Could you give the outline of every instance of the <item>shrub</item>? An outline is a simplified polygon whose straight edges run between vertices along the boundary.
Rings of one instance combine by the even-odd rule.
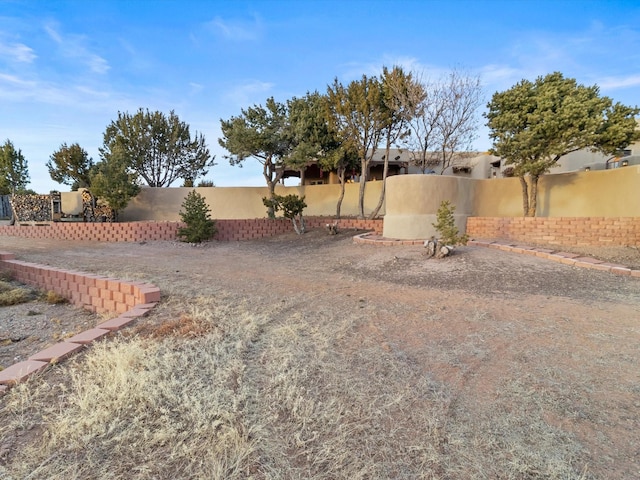
[[[465,234],[460,236],[458,228],[455,225],[455,221],[454,217],[455,207],[448,201],[442,201],[437,212],[437,223],[432,224],[438,233],[440,237],[439,239],[441,244],[450,245],[466,244],[468,240],[468,236]]]
[[[210,218],[210,210],[203,196],[193,190],[186,197],[181,209],[180,214],[182,220],[187,226],[178,229],[178,236],[185,241],[191,243],[200,243],[205,240],[211,239],[217,232],[215,221]]]
[[[282,210],[284,217],[290,219],[297,234],[305,233],[306,229],[302,212],[307,206],[304,200],[305,196],[299,197],[293,193],[285,196],[275,195],[271,199],[264,197],[263,199],[263,203],[269,210],[273,209],[274,212]]]

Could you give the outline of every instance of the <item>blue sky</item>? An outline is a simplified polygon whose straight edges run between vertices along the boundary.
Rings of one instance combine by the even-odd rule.
[[[117,117],[118,111],[134,113],[140,107],[167,113],[172,110],[193,129],[202,132],[217,163],[206,177],[218,186],[264,186],[258,161],[247,160],[243,168],[230,166],[218,144],[220,119],[240,114],[241,108],[263,103],[272,95],[278,102],[316,90],[323,92],[336,76],[344,85],[362,76],[380,73],[382,66],[400,65],[434,79],[455,67],[481,77],[487,102],[495,92],[505,90],[524,78],[531,80],[556,70],[587,85],[599,84],[602,93],[630,106],[640,104],[640,5],[637,1],[539,0],[464,1],[460,0],[332,1],[224,1],[114,0],[40,1],[0,0],[0,143],[9,138],[27,158],[32,188],[42,194],[52,189],[69,190],[50,179],[45,164],[62,143],[79,143],[96,162],[106,126]],[[486,128],[481,128],[475,147],[482,151],[490,147]]]

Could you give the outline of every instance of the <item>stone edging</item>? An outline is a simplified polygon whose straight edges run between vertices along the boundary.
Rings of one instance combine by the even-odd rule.
[[[623,276],[628,276],[640,278],[640,270],[635,269],[622,265],[610,263],[590,257],[585,257],[578,254],[570,253],[549,249],[520,245],[501,241],[481,240],[469,240],[466,245],[492,248],[515,253],[527,254],[555,261],[561,263],[582,268],[586,268],[603,271]],[[424,245],[424,240],[399,240],[382,237],[369,232],[354,236],[354,242],[362,244],[371,244],[387,246],[402,245],[416,245],[420,246]]]
[[[66,339],[31,356],[26,360],[15,364],[0,371],[0,397],[12,386],[24,380],[28,377],[80,351],[93,342],[129,325],[139,318],[144,316],[160,301],[160,289],[154,285],[141,282],[129,282],[80,272],[68,271],[16,260],[13,254],[0,251],[0,267],[11,271],[18,281],[46,290],[51,290],[68,299],[75,305],[97,313],[115,313],[119,316],[101,322],[97,326]]]

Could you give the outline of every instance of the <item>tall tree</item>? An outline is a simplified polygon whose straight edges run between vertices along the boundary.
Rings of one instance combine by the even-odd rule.
[[[387,123],[384,110],[383,92],[381,83],[376,76],[370,77],[364,76],[358,81],[353,81],[345,88],[336,78],[327,90],[330,111],[336,127],[337,134],[344,139],[347,149],[357,151],[360,163],[359,216],[364,219],[364,200],[365,188],[369,167],[380,143]]]
[[[453,161],[458,154],[470,150],[472,142],[477,137],[478,122],[477,111],[482,101],[482,88],[480,78],[468,75],[458,70],[453,70],[446,78],[437,89],[436,96],[440,111],[436,121],[436,127],[440,157],[441,174],[452,165]]]
[[[396,66],[391,70],[384,66],[381,78],[381,83],[383,98],[383,113],[385,121],[385,125],[383,134],[385,149],[381,192],[378,203],[370,215],[370,219],[377,217],[385,199],[386,187],[391,148],[408,135],[407,126],[416,111],[411,103],[404,101],[417,87],[411,73],[406,74],[401,67]]]
[[[537,207],[538,178],[549,171],[565,154],[584,149],[610,154],[615,153],[640,137],[636,129],[635,117],[640,111],[637,107],[627,107],[618,103],[614,104],[609,97],[601,97],[597,86],[586,86],[578,84],[575,79],[567,78],[558,72],[539,77],[533,82],[524,79],[507,91],[494,93],[486,114],[493,144],[492,153],[505,159],[505,164],[513,166],[514,174],[519,177],[522,188],[523,210],[525,216],[535,216]]]
[[[288,102],[289,110],[289,124],[292,134],[292,150],[288,158],[288,162],[292,167],[296,166],[302,170],[311,162],[316,162],[321,169],[336,171],[341,187],[336,206],[336,217],[340,218],[341,205],[345,194],[346,170],[352,168],[357,159],[349,149],[345,142],[341,141],[336,132],[335,126],[332,122],[329,113],[327,96],[314,91],[301,98],[294,98]]]
[[[269,191],[269,199],[273,201],[275,194],[275,186],[283,178],[292,149],[292,132],[288,125],[288,105],[277,102],[272,97],[266,100],[266,106],[258,105],[241,110],[241,115],[232,117],[228,120],[221,120],[222,137],[218,143],[229,152],[227,158],[231,165],[241,165],[248,158],[255,158],[262,164],[264,177]],[[269,217],[273,218],[275,214],[273,207],[269,207],[268,212]]]
[[[340,184],[340,193],[336,205],[336,218],[341,218],[341,206],[344,199],[346,186],[346,172],[356,170],[359,166],[359,157],[358,152],[354,149],[352,145],[347,142],[339,142],[338,148],[334,150],[328,155],[321,157],[319,163],[321,167],[327,170],[335,170]]]
[[[118,147],[114,147],[107,156],[97,163],[91,171],[90,178],[91,192],[98,197],[105,201],[116,213],[121,211],[126,207],[130,200],[138,194],[140,190],[137,180],[138,176],[132,169],[130,162],[123,150]]]
[[[398,98],[413,113],[408,123],[409,135],[403,138],[403,145],[410,154],[412,163],[420,169],[423,174],[427,171],[428,167],[438,165],[438,157],[432,152],[437,149],[438,127],[444,106],[435,84],[427,80],[423,80],[423,76],[414,73],[415,83],[412,88],[404,92],[399,92]]]
[[[156,187],[170,186],[174,181],[181,178],[192,183],[199,177],[207,174],[209,168],[214,165],[214,158],[210,156],[203,135],[198,133],[191,137],[188,124],[181,121],[172,110],[168,117],[158,111],[152,112],[139,109],[135,115],[118,112],[118,119],[108,125],[104,134],[104,144],[100,151],[103,158],[108,158],[115,149],[119,149],[130,162],[132,168],[149,186]]]
[[[0,193],[9,194],[14,194],[20,191],[25,190],[30,178],[29,175],[27,162],[20,149],[16,150],[12,142],[8,138],[0,148]]]
[[[90,188],[90,172],[94,165],[93,161],[85,150],[77,143],[68,146],[64,142],[58,150],[53,153],[46,165],[48,169],[50,176],[53,180],[59,183],[70,185],[72,190],[77,190],[80,188]]]
[[[417,85],[400,98],[413,110],[413,116],[408,123],[411,134],[404,141],[405,147],[411,152],[413,162],[424,174],[429,167],[438,167],[442,175],[452,164],[458,154],[469,149],[476,135],[478,125],[477,110],[481,102],[482,90],[479,77],[474,77],[454,69],[447,76],[435,81],[423,80],[416,73]]]
[[[291,149],[286,158],[287,166],[292,169],[298,168],[301,172],[312,162],[318,162],[332,152],[338,145],[337,139],[332,133],[325,114],[326,99],[316,91],[299,98],[295,97],[287,101],[287,127],[290,133],[290,142]],[[305,183],[302,177],[300,182]]]

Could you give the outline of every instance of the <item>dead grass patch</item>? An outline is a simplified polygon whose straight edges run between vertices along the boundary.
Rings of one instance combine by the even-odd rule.
[[[145,323],[137,326],[129,331],[123,332],[128,336],[141,336],[156,339],[161,339],[169,337],[190,338],[194,338],[201,337],[209,333],[217,327],[212,323],[203,321],[202,318],[195,317],[191,315],[183,315],[179,318],[165,321],[159,325],[154,325],[149,323]]]
[[[51,290],[50,290],[43,294],[43,297],[44,301],[50,304],[61,304],[68,303],[68,299]]]
[[[32,290],[25,287],[19,287],[8,281],[0,280],[0,307],[5,306],[16,305],[21,303],[25,303],[31,300],[32,296]]]

